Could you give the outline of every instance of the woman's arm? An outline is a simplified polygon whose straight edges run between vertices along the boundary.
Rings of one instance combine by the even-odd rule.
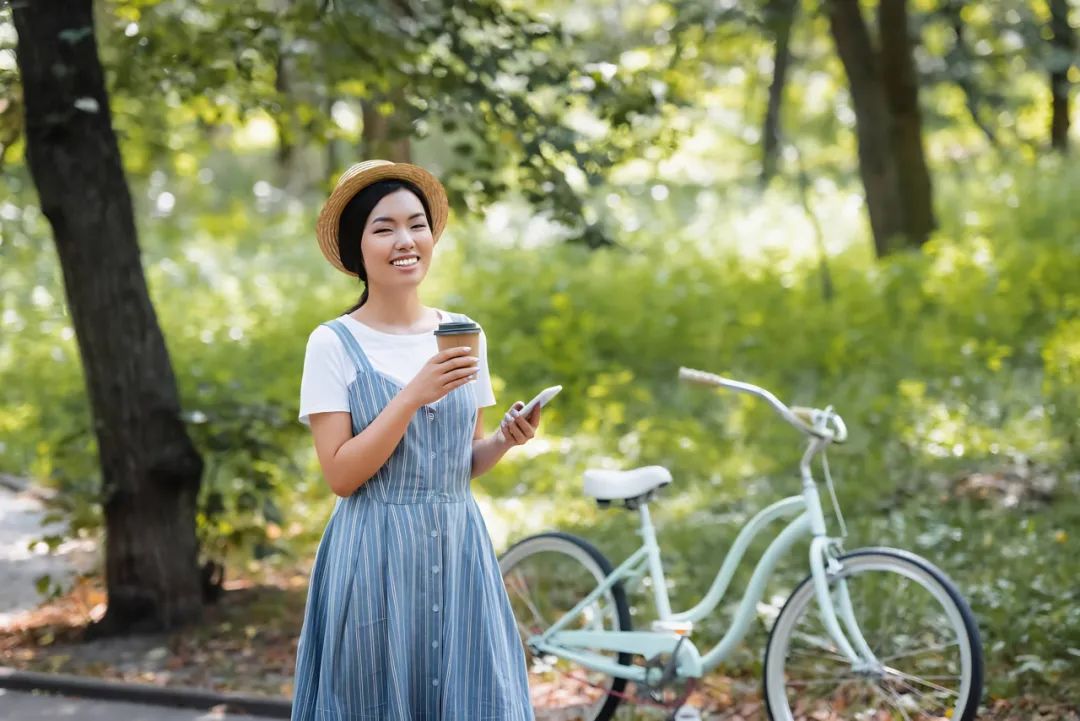
[[[399,392],[368,427],[353,437],[350,414],[345,412],[311,413],[310,422],[317,455],[328,485],[335,494],[342,497],[350,496],[385,464],[405,434],[409,423],[419,407],[408,395]]]
[[[515,415],[509,423],[505,418],[500,427],[503,433],[496,432],[487,437],[483,437],[482,421],[483,409],[479,409],[473,440],[472,467],[471,478],[475,478],[485,473],[495,466],[511,447],[524,444],[534,436],[540,420],[540,408],[538,405],[529,419]],[[513,407],[516,411],[524,405],[518,401]]]
[[[349,497],[384,465],[404,436],[411,420],[421,406],[437,401],[454,389],[465,384],[476,371],[478,358],[467,355],[471,348],[462,347],[445,350],[432,357],[409,384],[390,401],[370,424],[353,438],[350,414],[341,411],[310,414],[310,422],[317,455],[328,485],[337,496]]]
[[[500,441],[497,432],[484,438],[482,425],[483,409],[479,409],[474,433],[472,449],[472,465],[471,478],[476,478],[494,467],[511,446],[505,441]]]

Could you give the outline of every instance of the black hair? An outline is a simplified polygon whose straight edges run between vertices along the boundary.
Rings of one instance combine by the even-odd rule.
[[[361,239],[369,216],[374,208],[384,197],[400,190],[406,190],[414,194],[420,201],[423,207],[429,227],[433,227],[428,201],[420,189],[412,183],[399,179],[389,179],[375,182],[365,187],[352,197],[341,212],[338,225],[338,248],[340,261],[346,269],[357,274],[364,287],[358,302],[345,312],[350,313],[364,305],[368,299],[367,274],[363,262]]]

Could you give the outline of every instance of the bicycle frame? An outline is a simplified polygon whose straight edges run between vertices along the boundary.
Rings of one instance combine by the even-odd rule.
[[[759,512],[741,529],[705,596],[691,609],[672,613],[658,544],[647,503],[639,504],[641,547],[609,574],[592,592],[545,631],[526,640],[527,645],[539,653],[552,654],[606,674],[637,682],[654,683],[662,670],[618,663],[594,650],[639,654],[648,659],[664,653],[675,659],[677,677],[697,678],[721,664],[748,631],[766,584],[778,560],[786,555],[794,544],[809,535],[811,539],[809,558],[816,598],[825,628],[841,653],[851,661],[854,671],[881,668],[857,626],[844,581],[836,582],[837,605],[829,589],[830,576],[841,570],[834,553],[839,541],[828,536],[818,489],[811,472],[811,460],[828,444],[827,439],[812,438],[800,464],[803,494],[782,499]],[[785,528],[777,534],[758,561],[729,628],[716,645],[703,656],[688,638],[672,631],[562,630],[616,583],[636,580],[649,573],[659,624],[697,621],[708,616],[721,602],[751,542],[775,520],[791,518]]]

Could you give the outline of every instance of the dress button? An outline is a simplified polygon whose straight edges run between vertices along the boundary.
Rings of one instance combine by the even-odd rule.
[[[427,417],[429,421],[433,421],[435,418],[435,412],[433,411],[428,411],[427,416]]]
[[[431,458],[433,459],[437,458],[437,452],[433,451],[432,451],[430,455]]]
[[[433,573],[437,573],[440,571],[440,567],[437,565],[433,565],[431,570],[432,570]]]
[[[438,648],[439,644],[439,641],[435,640],[436,641],[432,641],[432,648]]]
[[[432,607],[433,612],[438,612],[440,608],[438,604],[434,604]]]
[[[438,679],[434,679],[432,682],[432,684],[434,687],[438,687],[440,682],[439,681]]]
[[[439,534],[437,530],[432,530],[430,535],[434,538],[438,537]]]

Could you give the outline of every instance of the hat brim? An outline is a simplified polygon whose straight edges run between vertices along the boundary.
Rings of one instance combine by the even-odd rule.
[[[341,213],[350,200],[364,188],[375,182],[391,179],[405,180],[416,186],[425,196],[431,215],[433,239],[437,242],[445,227],[448,216],[448,201],[446,191],[437,178],[426,170],[416,165],[379,160],[374,160],[356,164],[351,167],[342,175],[319,215],[316,225],[316,235],[321,250],[329,262],[339,270],[356,278],[358,274],[347,269],[342,263],[339,252],[338,233]]]

